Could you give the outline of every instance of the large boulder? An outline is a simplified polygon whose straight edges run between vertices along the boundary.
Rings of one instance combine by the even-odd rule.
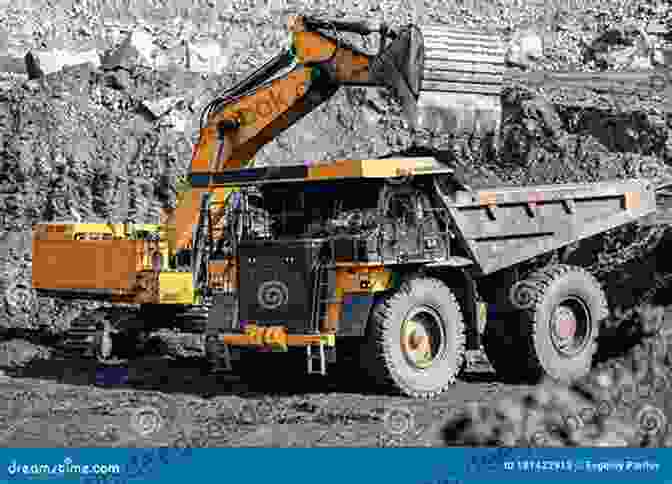
[[[184,97],[172,96],[154,100],[146,100],[142,102],[143,106],[147,109],[154,119],[159,119],[173,110],[173,108],[180,104],[184,104]]]
[[[219,42],[213,40],[209,41],[191,42],[187,43],[187,61],[186,65],[187,69],[193,72],[198,72],[204,74],[208,74],[212,73],[217,74],[221,73],[229,66],[229,57],[226,55],[222,46]]]
[[[101,66],[101,60],[98,51],[94,49],[79,53],[66,50],[56,49],[46,51],[37,50],[28,52],[25,57],[26,70],[30,79],[36,79],[54,73],[61,71],[64,67],[86,64],[91,64],[95,69]]]
[[[185,68],[187,63],[187,42],[181,41],[173,46],[163,49],[157,54],[153,64],[156,69]]]
[[[609,28],[597,36],[586,48],[584,54],[584,62],[591,63],[601,69],[651,69],[654,50],[650,39],[645,30],[636,25],[627,25]]]
[[[156,48],[152,35],[142,30],[135,30],[128,34],[118,47],[108,52],[103,58],[102,65],[103,69],[110,69],[121,68],[130,69],[138,65],[153,66],[154,56]]]
[[[514,33],[509,43],[506,55],[506,61],[508,64],[523,68],[527,68],[531,67],[537,62],[543,58],[544,52],[542,36],[532,30],[522,30]]]

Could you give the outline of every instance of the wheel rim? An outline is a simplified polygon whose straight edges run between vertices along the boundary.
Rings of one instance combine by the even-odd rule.
[[[552,342],[559,354],[569,357],[574,356],[581,352],[586,346],[590,338],[592,331],[591,317],[588,309],[581,299],[570,297],[562,301],[554,310],[550,322],[550,333]]]
[[[428,368],[437,360],[443,351],[445,342],[445,334],[441,318],[435,309],[426,306],[422,306],[413,309],[403,321],[401,329],[401,349],[405,359],[414,368],[421,370]]]

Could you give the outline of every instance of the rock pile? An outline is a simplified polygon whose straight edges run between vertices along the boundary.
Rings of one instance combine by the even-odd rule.
[[[29,54],[28,63],[37,79],[15,84],[0,92],[0,169],[4,175],[0,187],[0,209],[3,235],[12,239],[29,237],[32,224],[44,221],[134,221],[138,223],[159,222],[160,209],[175,205],[175,176],[187,173],[192,147],[191,118],[205,96],[222,82],[221,78],[203,79],[200,73],[150,69],[143,66],[135,50],[132,55],[120,55],[104,69],[91,62],[82,63],[62,58],[56,71],[41,54]],[[22,302],[30,299],[30,242],[14,253],[0,253],[1,262],[8,266],[7,279],[3,277],[6,313],[11,325],[32,324],[31,319],[25,312],[32,305]],[[24,269],[20,262],[25,259],[29,264]],[[40,311],[44,311],[45,301],[40,301]]]
[[[672,444],[668,419],[670,412],[669,396],[672,374],[670,370],[671,356],[663,324],[663,311],[661,307],[646,306],[635,313],[627,325],[617,324],[618,329],[606,336],[622,344],[624,340],[631,346],[624,356],[612,359],[599,365],[586,377],[569,388],[549,381],[518,399],[505,399],[487,403],[476,403],[467,407],[446,422],[442,433],[445,445],[470,446],[577,447],[665,447]],[[629,334],[623,332],[627,326]]]

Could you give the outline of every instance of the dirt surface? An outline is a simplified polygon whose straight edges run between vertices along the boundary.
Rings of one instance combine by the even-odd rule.
[[[15,447],[247,447],[312,447],[316,446],[373,447],[471,445],[482,446],[668,446],[667,420],[672,378],[666,337],[661,337],[662,307],[640,319],[634,318],[629,339],[622,332],[610,335],[614,340],[631,344],[642,340],[642,330],[648,335],[624,357],[617,357],[599,365],[591,375],[569,388],[550,382],[535,385],[501,382],[480,352],[468,352],[468,366],[455,385],[438,399],[429,401],[398,397],[370,387],[368,382],[355,376],[301,377],[299,371],[282,380],[273,374],[260,375],[253,385],[232,374],[207,374],[200,359],[162,355],[104,365],[90,360],[64,359],[49,347],[14,338],[0,346],[2,373],[0,380],[0,445]]]
[[[442,446],[440,430],[442,422],[466,402],[486,401],[504,396],[516,397],[531,387],[500,384],[482,361],[448,392],[438,400],[426,402],[362,391],[361,383],[335,378],[313,380],[297,377],[283,383],[283,391],[279,392],[270,381],[259,383],[253,391],[237,377],[230,375],[204,375],[198,361],[157,357],[134,361],[126,365],[103,367],[87,361],[64,361],[54,357],[48,360],[35,359],[20,369],[9,370],[0,381],[0,433],[2,445],[24,447],[110,446],[131,447],[174,445],[179,439],[193,446]],[[145,409],[145,426],[134,417],[135,413]]]

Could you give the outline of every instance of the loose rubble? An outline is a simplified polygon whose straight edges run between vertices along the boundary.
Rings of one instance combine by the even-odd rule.
[[[215,41],[206,41],[208,42],[188,43],[186,46],[186,68],[191,71],[205,74],[212,73],[218,74],[228,67],[229,63],[229,59],[227,54],[219,43]]]
[[[663,311],[661,307],[643,306],[626,325],[618,324],[617,331],[607,332],[607,337],[622,343],[624,338],[631,344],[636,343],[625,355],[600,364],[587,376],[570,387],[548,382],[517,399],[500,400],[496,402],[471,404],[449,419],[442,431],[444,443],[451,446],[488,446],[499,445],[513,447],[666,447],[672,444],[668,430],[669,396],[672,375],[668,339],[663,326]],[[629,338],[625,331],[626,327],[630,331]]]
[[[119,46],[107,53],[103,60],[102,64],[105,69],[113,69],[117,68],[130,69],[139,65],[152,66],[155,48],[152,35],[143,31],[137,30],[130,33]]]
[[[543,57],[543,40],[540,35],[533,31],[525,31],[521,30],[514,33],[510,42],[506,57],[506,62],[514,66],[525,68],[533,67],[535,62],[539,60]]]
[[[608,70],[629,69],[651,69],[654,50],[652,43],[647,33],[642,27],[635,25],[627,25],[611,28],[600,34],[586,49],[584,55],[584,62],[594,65],[600,69]]]
[[[96,49],[85,52],[77,53],[64,50],[53,50],[51,51],[31,51],[27,54],[25,59],[26,65],[26,70],[30,79],[34,79],[58,72],[69,66],[76,66],[84,64],[89,64],[94,68],[100,67],[101,63],[100,56]]]

